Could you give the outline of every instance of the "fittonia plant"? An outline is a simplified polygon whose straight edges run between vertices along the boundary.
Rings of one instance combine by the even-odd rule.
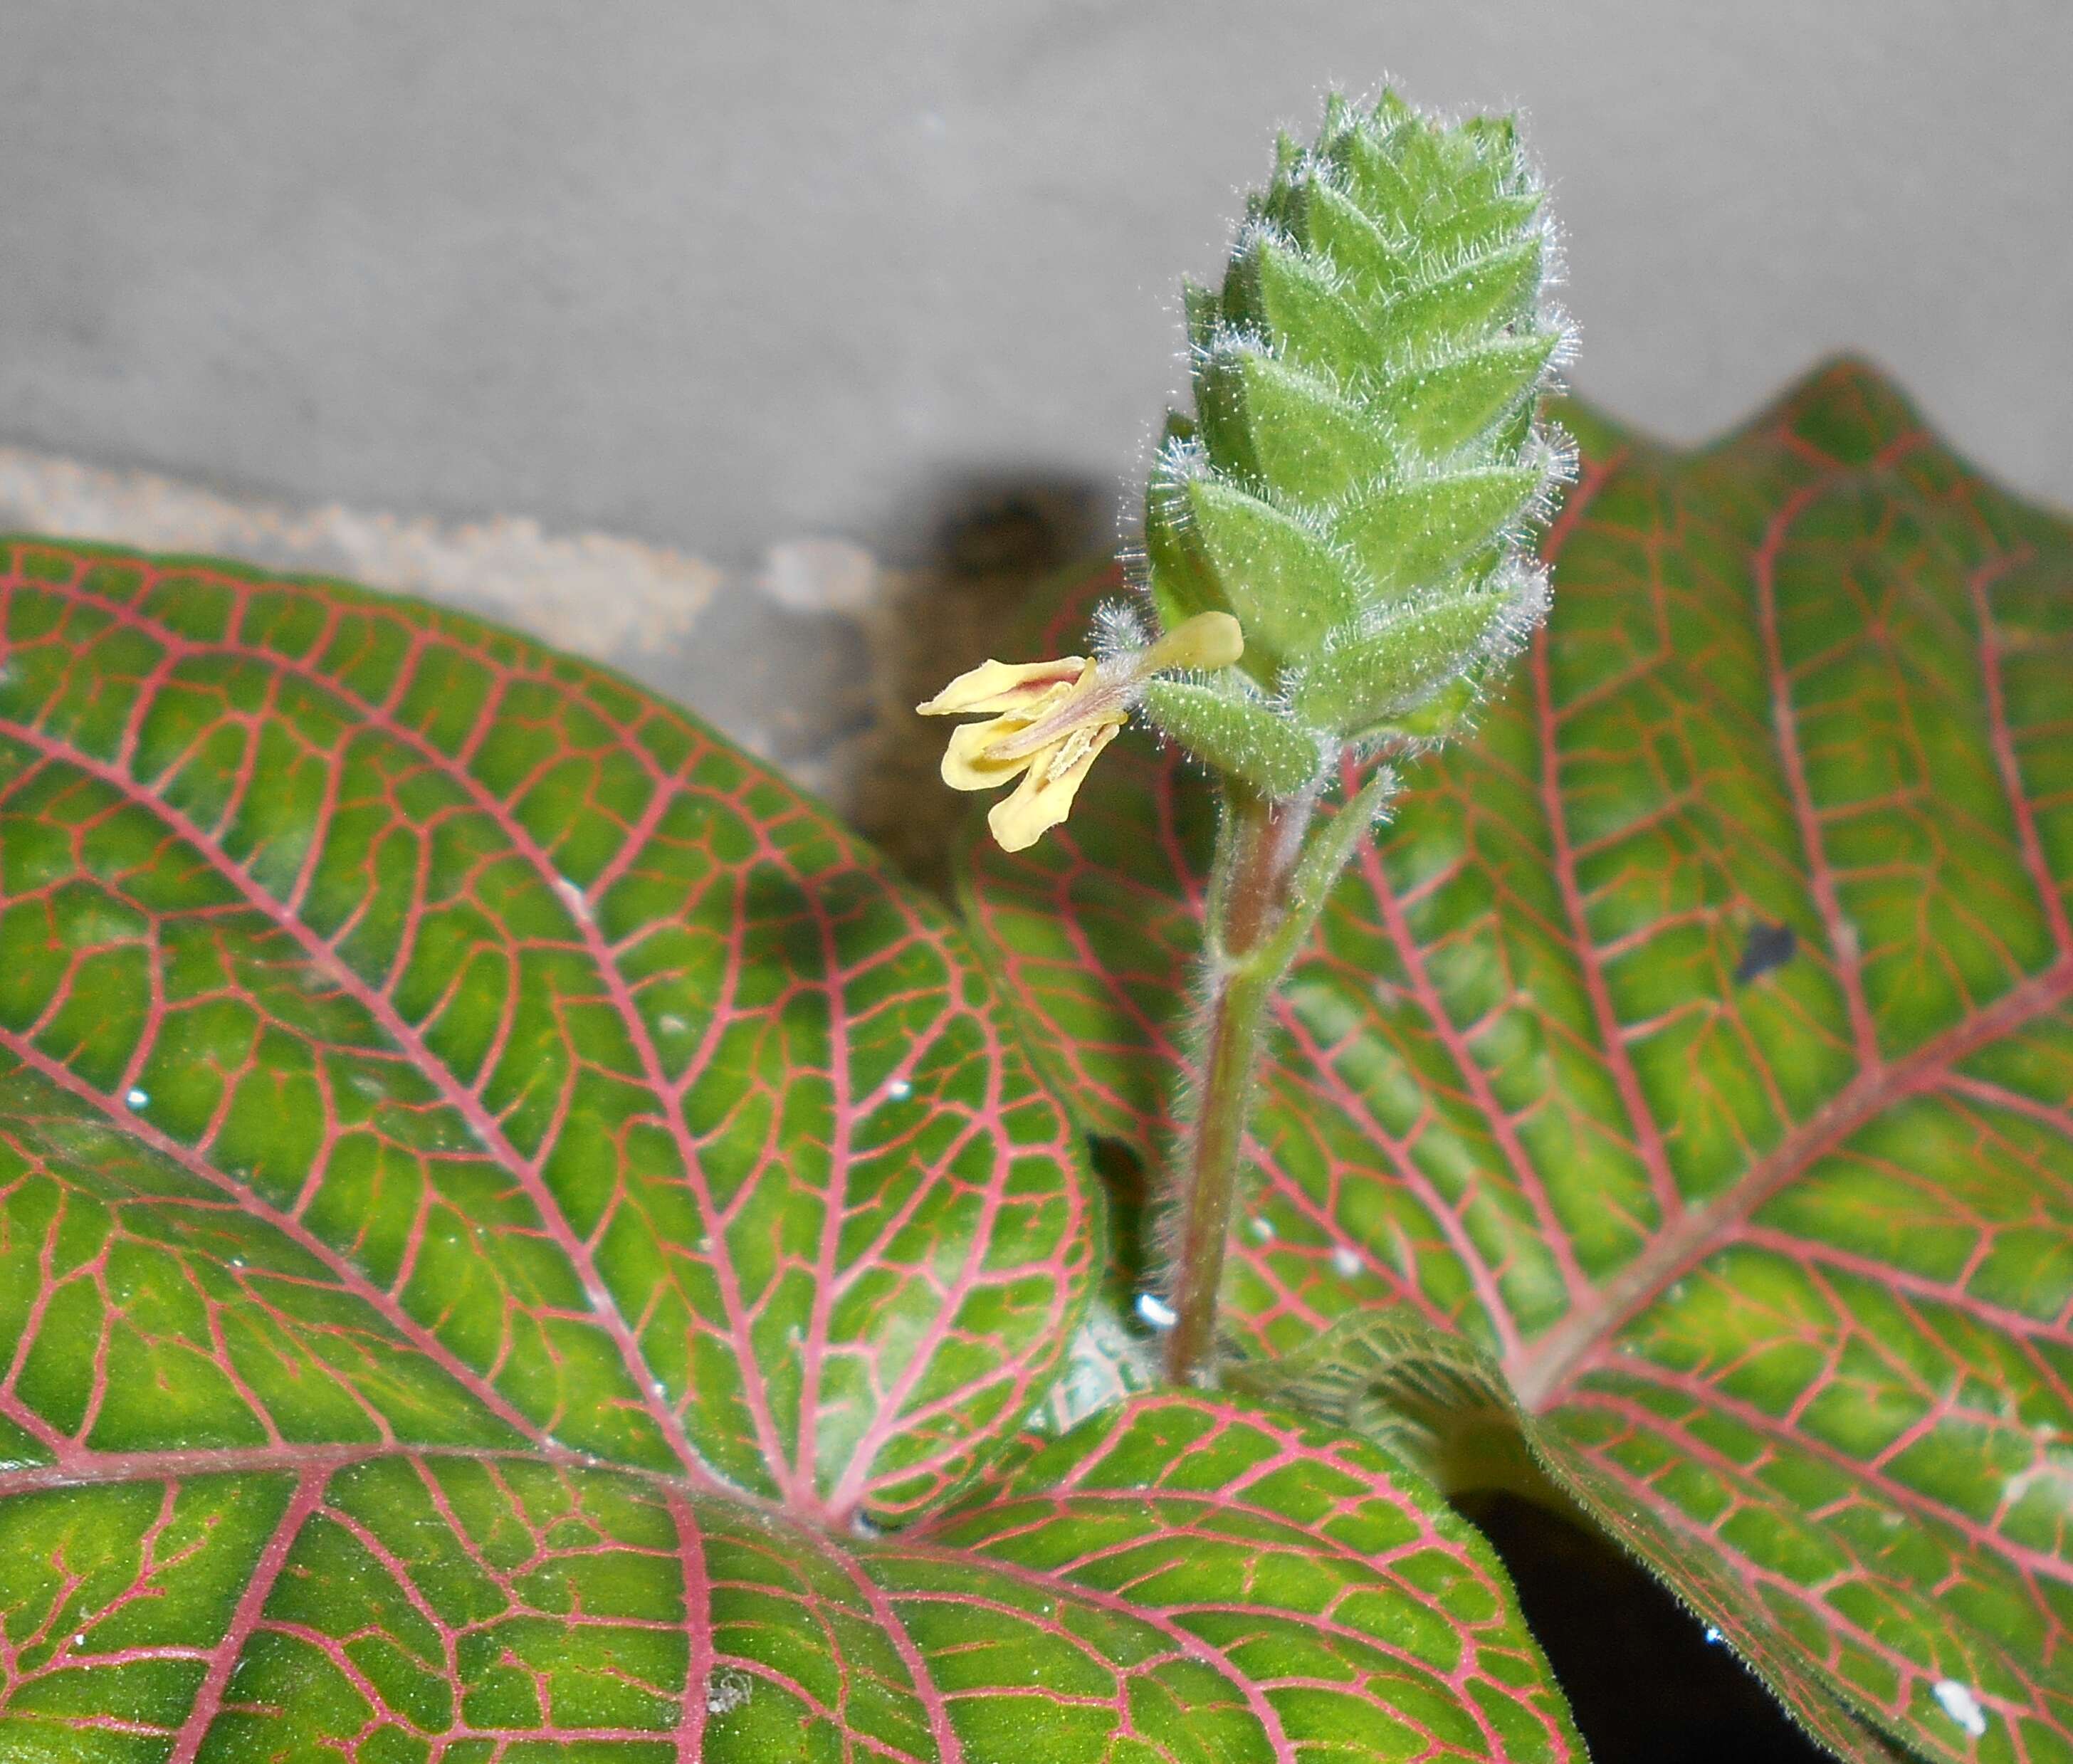
[[[1509,119],[1436,126],[1387,93],[1371,110],[1332,101],[1315,149],[1283,140],[1270,188],[1251,203],[1220,291],[1187,292],[1196,415],[1172,417],[1148,490],[1142,589],[1162,637],[1107,655],[966,674],[923,712],[993,711],[995,721],[959,730],[944,761],[946,782],[982,789],[1019,772],[1024,781],[991,821],[1002,848],[1020,851],[1066,814],[1078,781],[1132,703],[1218,778],[1224,800],[1197,979],[1203,1020],[1180,1143],[1168,1156],[1173,1214],[1166,1372],[1185,1385],[1210,1374],[1222,1259],[1243,1181],[1244,1119],[1269,1004],[1340,872],[1395,792],[1395,773],[1379,763],[1335,813],[1320,818],[1321,799],[1348,765],[1440,740],[1459,721],[1492,662],[1514,652],[1546,613],[1547,579],[1526,546],[1569,460],[1538,422],[1538,394],[1564,352],[1568,332],[1548,296],[1553,249],[1539,183]]]
[[[1562,328],[1546,308],[1539,201],[1507,124],[1432,125],[1387,98],[1283,155],[1218,294],[1190,297],[1197,397],[1154,469],[1144,567],[1090,657],[994,665],[951,685],[953,782],[1004,786],[952,921],[770,771],[627,682],[467,619],[340,585],[27,538],[0,544],[0,1758],[39,1764],[536,1761],[1567,1761],[1583,1748],[1496,1559],[1443,1494],[1493,1478],[1581,1511],[1652,1565],[1841,1757],[2053,1764],[2073,1758],[2073,534],[1972,476],[1861,372],[1824,376],[1763,425],[1688,460],[1578,415],[1582,475],[1544,544],[1562,576],[1554,614],[1522,545],[1565,461],[1534,425]],[[1060,1386],[1115,1329],[1090,1131],[1170,1173],[1169,1376]],[[1045,614],[1068,648],[1112,581]]]

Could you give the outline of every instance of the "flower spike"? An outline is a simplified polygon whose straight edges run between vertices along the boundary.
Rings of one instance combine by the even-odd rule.
[[[1243,653],[1243,635],[1236,618],[1214,611],[1189,618],[1145,649],[1105,662],[1074,655],[1035,663],[1008,665],[991,659],[953,680],[936,697],[916,707],[924,715],[976,715],[987,718],[954,731],[942,763],[941,777],[954,789],[987,790],[1020,778],[1017,789],[989,810],[988,823],[996,843],[1006,851],[1022,851],[1067,817],[1078,789],[1094,760],[1127,723],[1131,707],[1154,674],[1169,670],[1209,670],[1230,666]]]

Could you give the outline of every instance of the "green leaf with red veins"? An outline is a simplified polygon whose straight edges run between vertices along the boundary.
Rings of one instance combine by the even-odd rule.
[[[294,1420],[310,1438],[395,1425],[371,1370],[313,1371],[329,1347],[296,1327],[252,1260],[204,1300],[190,1229],[229,1210],[311,1280],[365,1300],[446,1377],[476,1424],[651,1468],[697,1470],[803,1515],[900,1514],[953,1488],[1041,1392],[1091,1276],[1087,1196],[1064,1123],[1023,1061],[958,938],[813,806],[688,719],[614,678],[472,623],[356,592],[20,542],[0,577],[0,1070],[27,1182],[61,1223],[14,1243],[31,1308],[3,1419],[51,1456],[122,1446],[180,1403],[194,1444],[255,1445]],[[183,1224],[179,1237],[120,1222],[131,1198]],[[150,1170],[109,1179],[105,1146],[126,1140]],[[186,1366],[212,1332],[225,1334],[214,1372]],[[245,1368],[244,1332],[267,1339],[265,1370]]]
[[[1239,1228],[1224,1296],[1231,1333],[1253,1354],[1296,1354],[1339,1319],[1400,1317],[1483,1354],[1520,1406],[1543,1459],[1845,1756],[1881,1756],[1860,1717],[1932,1758],[2059,1764],[2073,1757],[2073,529],[2002,495],[1927,435],[1898,394],[1849,365],[1827,370],[1728,443],[1687,455],[1632,442],[1582,412],[1586,468],[1548,542],[1557,583],[1552,624],[1482,711],[1478,735],[1411,767],[1392,822],[1354,863],[1286,988],[1254,1127],[1258,1193]],[[1016,859],[979,847],[966,882],[972,918],[1088,1126],[1155,1157],[1163,1142],[1211,810],[1196,778],[1129,742],[1090,785],[1065,836]]]
[[[139,1454],[85,1483],[52,1470],[0,1472],[0,1559],[7,1626],[0,1750],[11,1760],[518,1758],[732,1762],[862,1757],[893,1764],[1022,1764],[1024,1760],[1402,1760],[1564,1764],[1583,1752],[1490,1549],[1429,1488],[1361,1442],[1222,1399],[1172,1394],[1111,1412],[1000,1477],[982,1494],[891,1538],[843,1538],[658,1475],[532,1449],[367,1444]]]
[[[1096,1276],[1093,1205],[1076,1143],[960,934],[805,798],[685,717],[612,677],[472,621],[346,588],[32,541],[0,545],[0,1757],[55,1764],[344,1756],[369,1764],[502,1758],[1019,1760],[1039,1735],[1061,1756],[1123,1760],[1223,1757],[1569,1760],[1579,1748],[1494,1560],[1428,1486],[1358,1440],[1205,1398],[1152,1399],[1032,1456],[1013,1436],[1050,1390]]]

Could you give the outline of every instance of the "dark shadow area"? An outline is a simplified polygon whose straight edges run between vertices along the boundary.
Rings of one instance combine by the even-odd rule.
[[[967,585],[1049,571],[1087,551],[1105,552],[1113,547],[1127,487],[1120,481],[1098,480],[1034,467],[1024,469],[962,470],[946,472],[921,488],[887,524],[884,535],[888,561],[895,567],[941,569]]]
[[[1527,1618],[1564,1690],[1594,1764],[1822,1764],[1829,1756],[1796,1727],[1756,1678],[1649,1575],[1609,1543],[1531,1501],[1508,1494],[1472,1491],[1453,1503],[1489,1537],[1513,1577]]]
[[[1090,1162],[1107,1200],[1109,1233],[1108,1264],[1121,1289],[1133,1293],[1148,1289],[1152,1273],[1150,1261],[1151,1196],[1148,1173],[1132,1149],[1120,1140],[1096,1135],[1089,1140]]]
[[[1790,961],[1796,951],[1797,937],[1791,926],[1758,921],[1749,927],[1744,949],[1733,976],[1737,986],[1745,986]]]
[[[1062,571],[1098,568],[1115,548],[1123,484],[1032,472],[961,474],[946,477],[917,497],[913,508],[895,521],[887,563],[905,575],[907,586],[884,634],[886,651],[876,659],[896,696],[859,784],[855,819],[859,829],[921,884],[942,892],[950,884],[949,843],[954,830],[976,801],[944,789],[936,772],[950,723],[900,713],[932,695],[951,678],[988,658],[1029,660],[1025,632],[1039,591]]]

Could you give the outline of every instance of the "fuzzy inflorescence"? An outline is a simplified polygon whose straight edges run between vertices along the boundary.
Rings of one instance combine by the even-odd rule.
[[[1531,546],[1573,458],[1564,438],[1541,425],[1539,398],[1570,352],[1572,331],[1550,295],[1558,258],[1539,179],[1510,119],[1432,120],[1387,93],[1370,107],[1331,100],[1315,146],[1282,141],[1269,187],[1251,198],[1220,289],[1186,291],[1195,414],[1172,416],[1149,477],[1141,583],[1164,627],[1207,609],[1234,612],[1247,633],[1244,662],[1214,680],[1161,680],[1144,702],[1161,729],[1214,769],[1273,796],[1300,791],[1349,747],[1430,742],[1459,723],[1492,661],[1515,649],[1545,616],[1549,591]]]

